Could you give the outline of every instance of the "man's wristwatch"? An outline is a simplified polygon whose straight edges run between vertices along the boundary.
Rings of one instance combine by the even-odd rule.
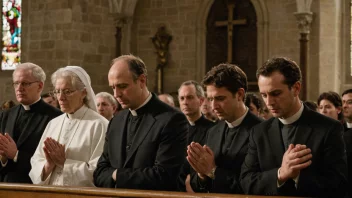
[[[216,167],[214,167],[211,171],[211,172],[207,174],[208,177],[212,179],[215,179],[215,175]]]

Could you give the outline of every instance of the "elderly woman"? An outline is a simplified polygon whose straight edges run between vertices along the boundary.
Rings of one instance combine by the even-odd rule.
[[[339,121],[343,122],[342,105],[342,101],[339,95],[335,92],[330,91],[328,92],[321,93],[317,100],[318,107],[318,111],[319,113]]]
[[[96,105],[94,99],[95,96],[90,84],[90,78],[86,72],[81,67],[75,66],[66,66],[68,67],[58,69],[52,76],[52,83],[55,89],[53,93],[59,101],[60,107],[64,114],[50,121],[47,126],[34,155],[31,159],[32,168],[29,175],[34,184],[42,184],[72,186],[93,186],[93,178],[92,174],[96,167],[97,162],[103,150],[104,139],[107,128],[108,122],[105,118],[96,112]]]

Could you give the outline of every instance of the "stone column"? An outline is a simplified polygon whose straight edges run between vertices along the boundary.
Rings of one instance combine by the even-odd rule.
[[[303,100],[307,100],[307,74],[309,55],[309,36],[312,19],[313,14],[314,13],[310,12],[310,8],[312,0],[296,0],[297,4],[297,12],[294,13],[295,17],[296,17],[300,34],[300,40],[299,38],[300,44],[300,66],[302,74],[302,85],[300,98]]]
[[[131,53],[130,49],[131,41],[131,29],[133,21],[133,18],[131,17],[122,17],[118,16],[114,18],[116,30],[115,39],[116,37],[116,57],[121,56],[119,55],[127,54]]]

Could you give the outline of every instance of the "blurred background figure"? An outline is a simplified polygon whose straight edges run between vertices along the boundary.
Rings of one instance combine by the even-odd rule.
[[[342,101],[339,95],[335,92],[330,91],[328,92],[324,92],[321,94],[320,95],[317,100],[318,107],[318,111],[319,113],[339,121],[343,122],[342,103]]]
[[[43,101],[52,106],[58,108],[60,108],[58,103],[57,99],[50,94],[48,93],[44,93],[46,94],[42,94],[41,97],[43,100]]]
[[[165,93],[163,94],[159,94],[158,97],[161,101],[173,107],[175,107],[174,98],[169,94]]]
[[[304,104],[310,109],[314,111],[318,111],[318,106],[315,102],[311,101],[304,101]]]
[[[101,92],[95,95],[97,96],[95,97],[97,106],[98,113],[103,116],[108,120],[110,120],[113,118],[114,114],[118,112],[118,103],[114,97],[110,93],[106,92]]]
[[[265,104],[263,104],[263,106],[261,110],[259,116],[260,114],[260,117],[266,120],[271,119],[269,118],[273,117],[271,113]]]
[[[3,111],[11,108],[15,106],[16,106],[15,102],[11,100],[8,100],[4,102],[1,106],[1,110]]]
[[[259,117],[260,116],[260,112],[262,108],[262,102],[256,94],[252,93],[247,93],[245,99],[245,104],[253,114]]]
[[[212,109],[210,102],[206,96],[203,102],[201,107],[201,111],[205,118],[211,121],[216,122],[218,119],[216,115]]]

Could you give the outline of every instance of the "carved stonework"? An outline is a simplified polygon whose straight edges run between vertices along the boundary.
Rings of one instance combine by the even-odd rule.
[[[303,12],[301,13],[294,13],[294,14],[296,17],[298,26],[300,33],[310,34],[310,29],[313,17],[313,13],[311,12]]]
[[[163,68],[168,64],[169,50],[169,45],[172,39],[172,36],[166,31],[166,27],[164,25],[160,27],[159,27],[155,36],[151,38],[151,39],[156,50],[157,58],[157,62],[158,62],[156,71],[157,73],[156,91],[158,94],[163,93]]]

